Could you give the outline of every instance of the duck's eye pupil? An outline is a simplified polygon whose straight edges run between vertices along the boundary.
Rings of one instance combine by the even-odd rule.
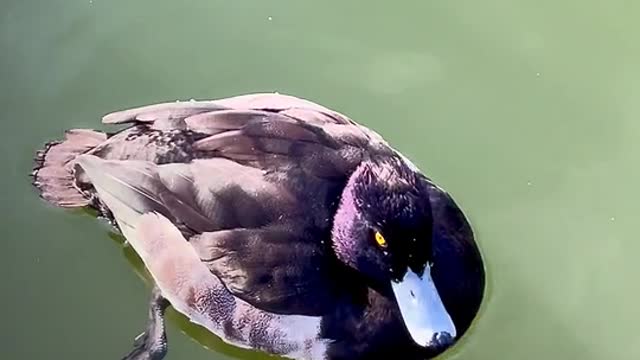
[[[381,247],[386,247],[387,245],[386,239],[384,237],[380,232],[376,232],[375,235],[375,239],[377,244]]]

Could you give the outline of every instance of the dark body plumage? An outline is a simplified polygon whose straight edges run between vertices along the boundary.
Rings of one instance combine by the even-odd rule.
[[[418,346],[408,333],[390,288],[375,271],[383,268],[386,254],[353,241],[345,231],[360,231],[361,225],[354,225],[354,212],[364,212],[391,237],[409,237],[424,233],[428,239],[408,244],[389,240],[392,268],[398,263],[419,268],[430,262],[433,281],[460,336],[468,329],[480,306],[484,288],[484,269],[467,220],[450,196],[418,171],[410,162],[390,147],[379,135],[338,113],[308,101],[276,94],[256,94],[214,101],[159,104],[112,114],[102,120],[106,123],[131,123],[129,128],[109,135],[89,130],[70,130],[65,141],[48,146],[39,156],[33,180],[45,200],[63,207],[92,206],[113,220],[146,263],[160,287],[159,292],[177,308],[209,329],[229,342],[296,358],[365,359],[402,354],[404,359],[424,359],[444,350]],[[203,263],[212,278],[177,280],[182,264],[191,264],[197,276]],[[185,254],[183,263],[173,259],[156,260],[155,251],[159,254]],[[310,331],[299,330],[300,339],[290,334],[308,322]],[[188,292],[173,291],[170,285],[180,283]],[[173,228],[180,231],[164,244],[158,238],[170,237]],[[354,191],[353,205],[348,205],[348,188]],[[193,249],[197,255],[198,265],[187,256]],[[180,247],[180,238],[188,239],[189,249]],[[144,359],[131,354],[128,358]]]

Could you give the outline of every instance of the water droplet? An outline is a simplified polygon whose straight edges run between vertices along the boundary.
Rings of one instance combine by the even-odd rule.
[[[611,221],[615,221],[615,217],[611,217],[610,219]]]
[[[541,76],[541,74],[542,73],[538,72],[536,74],[537,77]]]
[[[532,182],[531,181],[527,181],[527,186],[531,186],[532,184]]]
[[[273,19],[270,15],[268,18],[269,21],[272,21]]]

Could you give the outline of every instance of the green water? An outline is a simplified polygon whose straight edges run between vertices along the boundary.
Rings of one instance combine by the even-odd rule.
[[[111,240],[106,226],[86,215],[53,209],[37,199],[28,179],[32,154],[44,141],[60,137],[64,128],[99,127],[99,116],[111,110],[165,100],[223,97],[247,92],[276,91],[307,97],[345,113],[378,131],[454,195],[471,219],[488,263],[490,290],[476,328],[445,358],[471,360],[640,359],[639,302],[640,292],[637,231],[640,175],[640,80],[639,3],[626,1],[551,1],[547,0],[417,1],[190,0],[13,0],[0,4],[0,221],[3,237],[0,247],[1,292],[0,359],[115,360],[129,350],[132,337],[139,333],[145,321],[148,290],[117,242]],[[222,345],[173,315],[169,325],[170,359],[223,359],[256,357]],[[192,340],[194,336],[213,349],[208,350]]]

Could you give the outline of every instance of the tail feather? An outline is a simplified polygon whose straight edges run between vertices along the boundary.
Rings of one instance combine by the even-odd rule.
[[[96,147],[107,139],[106,134],[92,130],[80,129],[66,131],[65,140],[46,143],[44,148],[36,153],[34,169],[32,173],[34,186],[38,189],[41,197],[52,204],[63,207],[81,207],[89,205],[91,200],[76,187],[73,166],[76,158]]]

